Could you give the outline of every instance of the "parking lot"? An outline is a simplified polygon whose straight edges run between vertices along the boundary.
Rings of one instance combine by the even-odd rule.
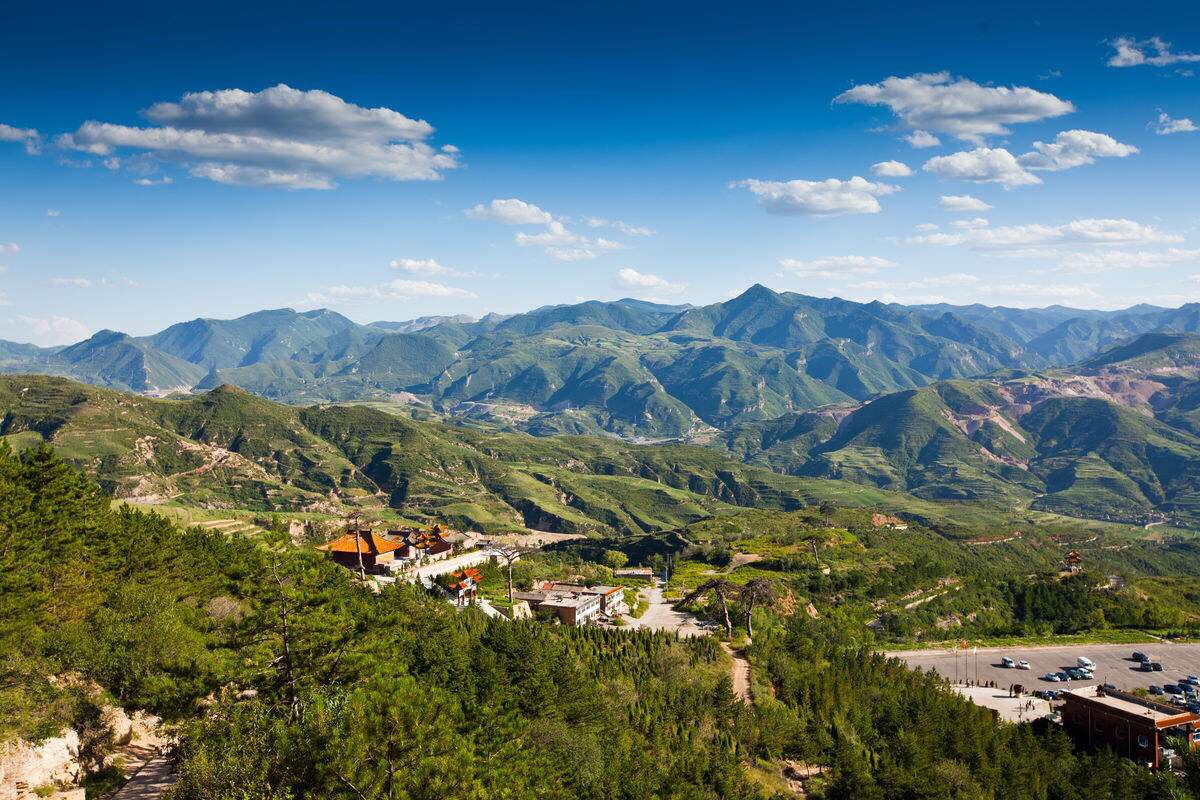
[[[922,670],[932,669],[952,681],[982,683],[990,681],[1003,688],[1015,683],[1021,683],[1029,690],[1035,689],[1077,687],[1109,682],[1124,690],[1178,682],[1188,675],[1200,675],[1200,644],[1154,644],[1132,645],[1092,645],[998,648],[979,649],[976,656],[970,650],[954,652],[943,650],[906,651],[889,653]],[[1068,667],[1074,667],[1078,656],[1085,656],[1095,661],[1094,682],[1053,683],[1042,680],[1044,673],[1061,671]],[[1163,672],[1142,672],[1130,656],[1134,650],[1144,652],[1163,665]],[[999,663],[1003,656],[1030,661],[1030,671],[1005,668]]]

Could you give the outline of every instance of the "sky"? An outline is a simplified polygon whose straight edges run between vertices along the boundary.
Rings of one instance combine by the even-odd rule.
[[[446,314],[514,313],[547,304],[625,297],[698,305],[725,300],[758,281],[781,291],[865,301],[1119,308],[1142,302],[1174,307],[1200,298],[1200,4],[925,4],[897,9],[893,4],[622,3],[588,4],[224,4],[55,4],[10,0],[0,7],[0,338],[46,345],[74,342],[104,328],[142,335],[197,316],[227,318],[266,308],[331,308],[361,322]]]

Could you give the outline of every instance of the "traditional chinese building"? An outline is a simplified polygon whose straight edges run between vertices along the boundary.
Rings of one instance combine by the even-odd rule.
[[[367,529],[352,529],[327,544],[318,546],[317,550],[327,552],[335,562],[350,569],[357,570],[361,567],[365,572],[380,572],[396,560],[404,544]]]

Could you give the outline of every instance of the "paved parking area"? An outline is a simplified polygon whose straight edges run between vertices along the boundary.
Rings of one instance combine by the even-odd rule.
[[[944,650],[903,651],[888,654],[900,658],[913,667],[924,670],[933,669],[946,678],[960,683],[993,681],[1000,687],[1005,688],[1014,683],[1022,683],[1029,690],[1036,688],[1065,688],[1067,684],[1046,682],[1040,678],[1044,673],[1061,671],[1066,667],[1075,667],[1077,656],[1086,656],[1096,663],[1094,682],[1070,682],[1072,687],[1110,682],[1122,690],[1177,682],[1188,675],[1200,675],[1200,644],[1174,644],[1154,643],[1135,645],[1085,645],[1014,648],[981,648],[975,656],[969,651],[948,652]],[[1144,652],[1163,664],[1164,672],[1141,672],[1130,656],[1135,649]],[[1000,667],[1000,660],[1003,656],[1030,661],[1032,670],[1024,671]]]

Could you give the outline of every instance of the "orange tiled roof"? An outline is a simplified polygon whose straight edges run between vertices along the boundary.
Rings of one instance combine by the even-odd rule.
[[[331,552],[375,554],[392,552],[404,546],[403,542],[392,541],[373,532],[366,531],[356,536],[353,532],[344,534],[340,537],[325,545],[320,546],[316,549]]]

